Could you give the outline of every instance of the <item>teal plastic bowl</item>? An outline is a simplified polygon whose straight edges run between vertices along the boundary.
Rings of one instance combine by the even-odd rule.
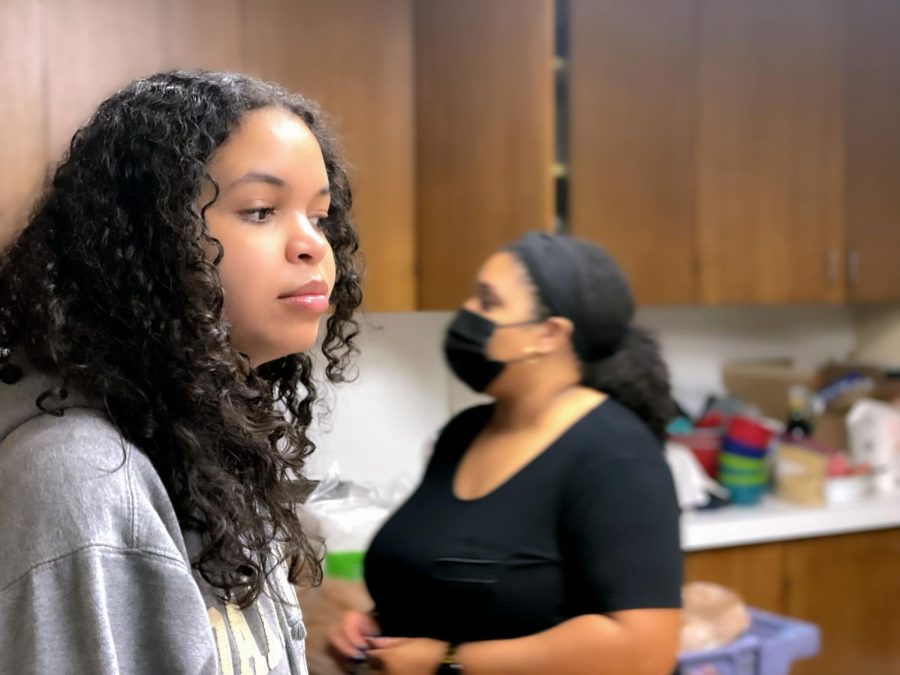
[[[738,506],[754,506],[760,502],[766,491],[766,485],[752,486],[741,486],[736,485],[732,486],[727,486],[731,494],[731,503]]]

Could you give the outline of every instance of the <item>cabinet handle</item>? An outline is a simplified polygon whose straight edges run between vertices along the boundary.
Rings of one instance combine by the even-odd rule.
[[[827,283],[830,287],[836,285],[838,273],[838,254],[837,250],[829,248],[826,253],[826,267]]]
[[[860,255],[857,249],[851,249],[848,253],[848,282],[851,287],[855,287],[859,284],[860,276]]]

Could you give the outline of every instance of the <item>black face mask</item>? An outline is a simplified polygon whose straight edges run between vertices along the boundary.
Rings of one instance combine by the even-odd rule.
[[[450,367],[458,378],[476,392],[482,392],[501,374],[508,362],[495,361],[486,356],[487,345],[496,329],[541,323],[540,319],[508,324],[497,324],[482,316],[463,308],[448,326],[445,337],[444,346],[445,357]]]

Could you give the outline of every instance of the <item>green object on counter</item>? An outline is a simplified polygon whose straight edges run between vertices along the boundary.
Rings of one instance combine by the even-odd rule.
[[[332,578],[339,578],[348,580],[359,581],[363,580],[363,566],[364,552],[360,551],[340,551],[338,552],[330,552],[326,555],[324,569],[324,576]]]
[[[726,470],[720,470],[717,477],[719,483],[726,487],[738,486],[739,487],[752,487],[766,485],[768,481],[768,475],[766,471],[756,472],[737,472]]]
[[[719,463],[720,467],[731,469],[742,472],[747,471],[765,471],[766,465],[766,460],[750,458],[722,451],[719,455]]]

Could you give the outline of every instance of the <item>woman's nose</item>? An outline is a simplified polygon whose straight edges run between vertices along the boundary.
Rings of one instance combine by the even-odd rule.
[[[286,246],[286,256],[289,262],[295,263],[299,262],[316,263],[323,258],[329,245],[324,233],[304,214],[299,214],[292,222],[291,233]]]
[[[461,306],[461,308],[473,312],[478,312],[479,303],[476,297],[469,297]]]

